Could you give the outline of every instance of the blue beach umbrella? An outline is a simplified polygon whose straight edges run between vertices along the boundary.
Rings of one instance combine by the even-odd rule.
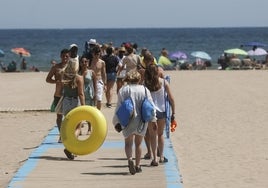
[[[0,49],[0,57],[4,57],[5,55],[4,51]]]
[[[209,54],[203,51],[195,51],[191,53],[192,56],[198,58],[207,60],[211,60],[212,59]]]
[[[249,42],[242,45],[242,46],[255,47],[253,46],[258,47],[264,47],[268,45],[263,43],[257,42]]]

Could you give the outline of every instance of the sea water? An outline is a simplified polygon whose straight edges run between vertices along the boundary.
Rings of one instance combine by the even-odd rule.
[[[260,28],[253,28],[248,28],[153,28],[143,29],[139,28],[135,29],[4,29],[0,30],[0,49],[5,52],[5,56],[0,58],[1,61],[7,64],[13,60],[17,62],[21,60],[19,56],[11,52],[11,49],[17,47],[23,47],[29,50],[31,54],[31,57],[26,57],[28,67],[34,66],[44,71],[50,70],[50,61],[53,59],[60,62],[60,51],[64,48],[68,48],[70,44],[75,43],[79,46],[79,54],[83,54],[85,42],[92,38],[96,39],[98,43],[102,44],[112,42],[115,47],[119,46],[124,42],[136,43],[138,46],[138,54],[141,48],[146,47],[158,58],[162,48],[166,48],[171,53],[177,51],[181,51],[187,54],[189,63],[194,61],[194,57],[191,57],[190,53],[194,51],[206,51],[212,58],[213,67],[217,68],[217,60],[224,50],[232,48],[239,48],[242,44],[255,41],[268,44],[268,27]],[[246,51],[250,50],[250,47],[243,47]]]

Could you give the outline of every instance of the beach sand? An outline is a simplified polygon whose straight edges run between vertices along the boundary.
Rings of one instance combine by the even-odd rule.
[[[165,73],[171,76],[171,85],[176,104],[176,119],[179,125],[175,132],[171,133],[171,140],[178,159],[180,173],[182,177],[184,188],[214,188],[233,187],[238,188],[253,187],[264,188],[268,187],[268,133],[268,102],[267,98],[268,92],[267,82],[268,78],[268,72],[260,70],[238,71],[216,71],[171,71]],[[0,105],[0,125],[1,129],[0,148],[2,152],[0,156],[0,187],[5,187],[32,151],[40,144],[51,128],[55,126],[55,114],[47,111],[53,99],[54,85],[45,83],[46,73],[39,73],[0,73]],[[106,113],[105,116],[112,116],[112,113]]]

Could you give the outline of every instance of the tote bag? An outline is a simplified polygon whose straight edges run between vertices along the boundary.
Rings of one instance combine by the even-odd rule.
[[[129,95],[121,104],[116,113],[117,116],[121,125],[123,128],[127,127],[127,126],[132,118],[133,118],[134,110],[134,106],[131,96],[131,91],[129,87]]]
[[[153,119],[154,115],[154,106],[149,100],[147,96],[147,91],[145,87],[144,86],[145,92],[145,97],[142,103],[141,110],[141,118],[144,123],[146,122],[150,122]]]

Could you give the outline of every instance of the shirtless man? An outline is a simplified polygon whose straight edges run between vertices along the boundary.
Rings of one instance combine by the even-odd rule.
[[[62,95],[63,88],[62,79],[62,70],[66,65],[68,62],[70,57],[68,49],[63,49],[60,54],[61,60],[62,61],[54,66],[52,66],[46,78],[46,81],[47,83],[56,84],[54,95],[54,100],[52,105],[56,107]],[[56,123],[59,130],[60,132],[61,121],[62,123],[62,117],[63,117],[62,113],[57,113]]]
[[[100,111],[101,109],[102,96],[104,91],[105,89],[106,91],[107,77],[106,73],[105,62],[104,61],[100,59],[101,52],[101,48],[99,46],[95,46],[92,50],[93,56],[92,60],[90,64],[90,69],[91,69],[95,72],[96,76],[97,83],[96,94],[96,99],[97,103],[96,106]]]

